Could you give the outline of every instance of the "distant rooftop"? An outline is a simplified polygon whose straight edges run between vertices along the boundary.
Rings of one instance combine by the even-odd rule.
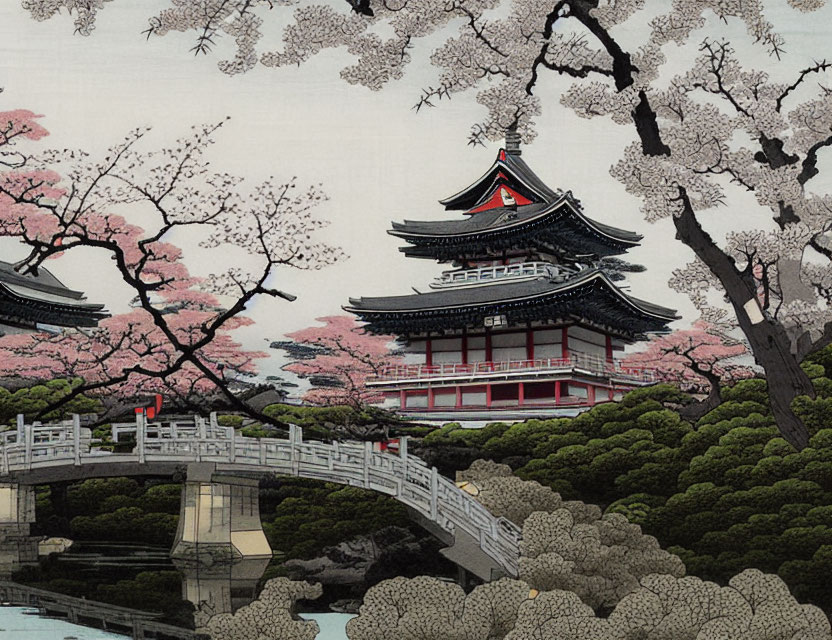
[[[38,269],[37,275],[20,273],[14,270],[14,264],[0,260],[0,322],[20,326],[33,327],[38,324],[45,324],[66,327],[92,327],[97,325],[99,321],[109,316],[103,305],[86,302],[86,298],[82,292],[70,289],[63,285],[51,272],[44,268]]]

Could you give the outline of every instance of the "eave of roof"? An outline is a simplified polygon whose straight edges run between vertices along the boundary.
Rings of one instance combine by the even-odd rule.
[[[19,273],[14,269],[14,265],[8,262],[0,261],[0,283],[22,286],[49,294],[58,295],[79,300],[84,299],[84,293],[72,290],[63,285],[50,271],[42,267],[38,268],[38,274],[34,275],[30,273],[24,274]]]
[[[446,209],[469,208],[468,204],[475,206],[475,202],[481,199],[483,194],[471,195],[476,191],[488,191],[493,184],[497,172],[503,170],[511,175],[539,197],[541,201],[551,201],[559,196],[541,180],[519,155],[507,153],[504,149],[500,149],[497,158],[489,169],[478,179],[459,193],[439,201]],[[473,200],[464,205],[468,200]]]
[[[674,310],[629,296],[622,291],[600,270],[593,268],[563,282],[552,282],[545,278],[515,283],[509,281],[500,285],[451,289],[399,296],[350,299],[350,305],[342,308],[349,312],[359,314],[402,314],[435,310],[467,308],[522,301],[532,301],[597,283],[604,286],[627,306],[638,313],[666,322],[680,318]]]
[[[519,206],[515,209],[501,208],[484,211],[463,219],[436,221],[416,221],[406,220],[402,223],[392,222],[393,227],[388,233],[408,241],[421,239],[481,236],[516,228],[529,224],[562,208],[566,208],[573,217],[585,226],[606,238],[619,243],[635,246],[644,237],[639,234],[604,224],[586,216],[572,201],[568,195],[564,194],[549,202]]]

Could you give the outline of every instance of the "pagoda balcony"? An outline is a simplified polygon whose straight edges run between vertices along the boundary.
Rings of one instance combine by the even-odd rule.
[[[367,385],[375,387],[395,387],[404,384],[418,386],[422,384],[440,383],[444,384],[511,379],[531,379],[583,377],[608,380],[634,386],[644,386],[657,382],[653,369],[626,367],[617,362],[582,354],[572,354],[564,358],[537,359],[495,362],[481,362],[465,364],[451,363],[436,364],[390,365],[381,368],[378,374],[368,378]]]
[[[556,282],[565,280],[575,275],[579,271],[575,269],[546,262],[526,262],[506,265],[500,265],[470,269],[446,271],[429,286],[434,289],[453,288],[467,286],[477,286],[505,280],[531,279],[544,277]]]

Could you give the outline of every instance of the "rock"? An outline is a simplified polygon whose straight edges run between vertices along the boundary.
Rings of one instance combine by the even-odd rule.
[[[67,538],[55,537],[51,537],[40,541],[38,544],[38,556],[47,556],[53,553],[64,553],[72,546],[74,542]]]
[[[362,603],[361,599],[341,599],[330,604],[330,610],[336,613],[357,614]]]

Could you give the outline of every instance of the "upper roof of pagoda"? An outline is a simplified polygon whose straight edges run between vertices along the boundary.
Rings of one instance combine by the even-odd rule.
[[[433,291],[408,295],[351,299],[345,310],[355,314],[368,323],[367,330],[378,333],[405,335],[483,325],[486,317],[505,314],[509,324],[554,320],[580,323],[598,327],[627,340],[636,340],[645,333],[665,331],[668,323],[679,318],[674,310],[650,303],[628,295],[615,286],[603,272],[593,268],[566,280],[539,279]]]
[[[518,150],[500,149],[496,160],[485,174],[472,184],[460,192],[441,201],[447,210],[462,210],[471,214],[486,210],[495,206],[503,206],[500,190],[504,188],[509,195],[514,197],[518,205],[536,203],[549,202],[558,198],[559,194],[547,186],[522,159]]]
[[[0,260],[0,320],[9,324],[31,326],[42,324],[69,327],[95,327],[100,320],[109,317],[102,304],[87,303],[83,293],[69,289],[62,284],[54,275],[44,268],[40,268],[37,275],[17,273],[12,264]]]
[[[402,238],[414,246],[400,249],[408,256],[434,258],[440,260],[456,260],[484,253],[514,249],[536,248],[573,257],[618,255],[637,245],[642,235],[601,223],[584,215],[580,202],[570,192],[556,191],[547,186],[520,157],[519,136],[514,132],[507,132],[506,148],[499,150],[496,160],[485,174],[464,190],[440,202],[449,210],[462,210],[469,216],[464,219],[436,221],[414,221],[394,222],[391,234]]]
[[[608,256],[621,254],[639,243],[641,235],[604,224],[585,216],[576,200],[568,193],[552,194],[552,200],[509,207],[501,206],[484,210],[464,219],[437,221],[414,221],[394,222],[389,234],[402,238],[414,246],[401,249],[406,255],[416,257],[430,257],[442,260],[458,259],[462,255],[474,255],[488,249],[501,250],[522,247],[533,247],[557,253],[565,253],[571,256]]]

